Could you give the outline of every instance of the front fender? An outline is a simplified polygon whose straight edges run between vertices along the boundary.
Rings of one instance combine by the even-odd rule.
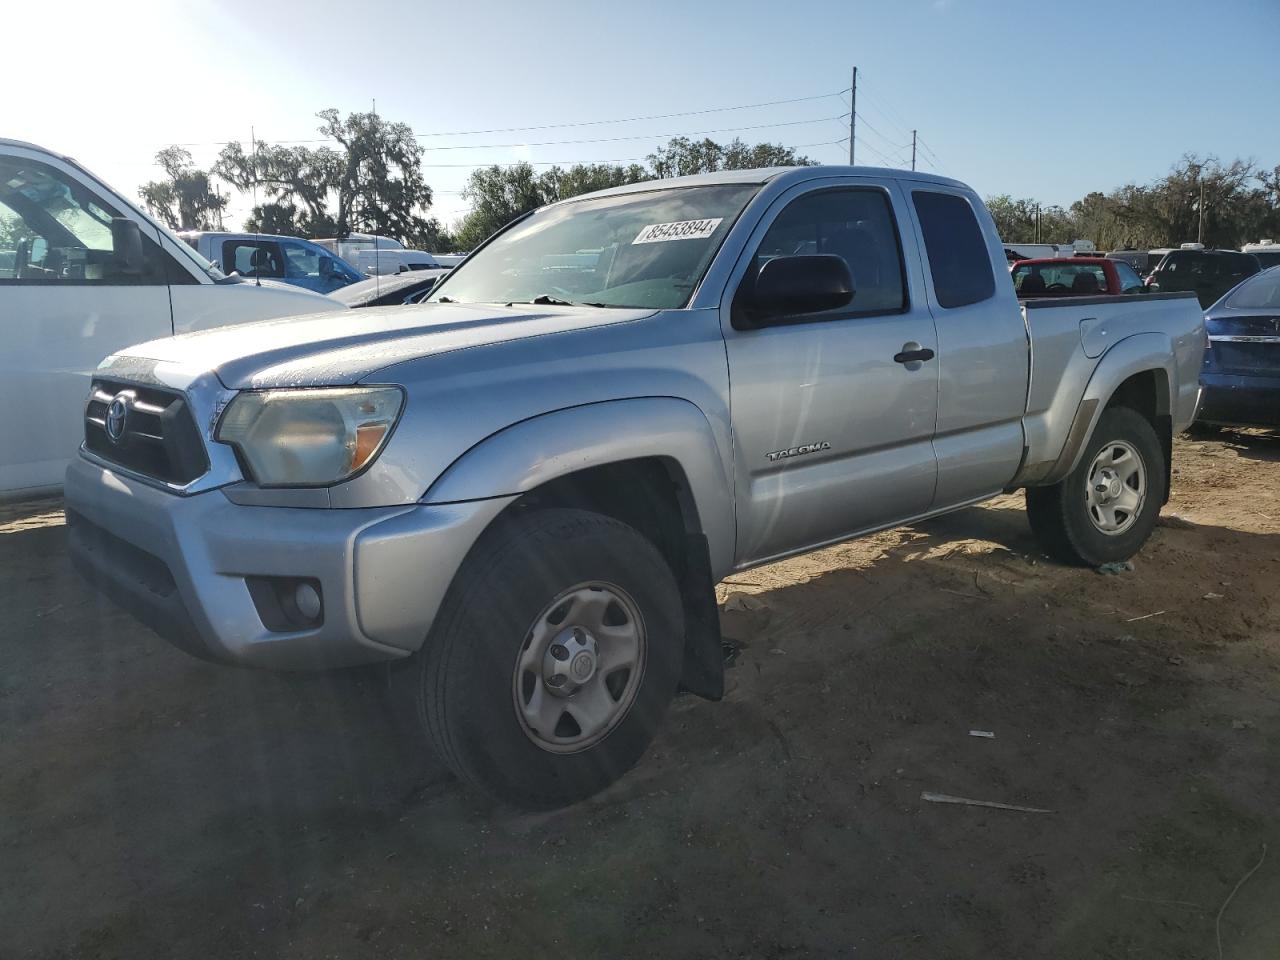
[[[1053,467],[1041,483],[1052,484],[1060,481],[1076,468],[1084,454],[1085,447],[1101,416],[1118,388],[1133,375],[1155,371],[1163,375],[1156,380],[1164,385],[1155,399],[1157,414],[1166,415],[1179,408],[1180,387],[1173,343],[1166,334],[1151,332],[1135,335],[1119,341],[1102,356],[1091,375],[1080,401],[1064,447]]]
[[[733,493],[726,465],[707,418],[695,404],[677,397],[651,397],[599,402],[550,412],[513,424],[480,441],[450,465],[428,489],[421,502],[436,504],[523,494],[547,482],[581,470],[632,459],[655,457],[677,463],[687,481],[701,530],[707,538],[713,575],[717,580],[731,569],[736,537]]]

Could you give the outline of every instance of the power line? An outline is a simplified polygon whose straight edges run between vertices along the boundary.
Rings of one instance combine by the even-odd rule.
[[[881,159],[887,165],[891,167],[896,165],[895,161],[890,157],[870,144],[863,138],[857,136],[856,141],[858,145],[870,151]]]
[[[909,135],[909,130],[890,115],[891,112],[896,113],[890,109],[887,101],[875,94],[864,90],[864,97],[869,101],[871,106],[891,125],[897,128],[900,134],[905,137]]]
[[[605,125],[710,114],[792,104],[839,97],[846,93],[848,89],[829,93],[793,98],[662,114],[582,121],[570,121],[539,125],[438,132],[413,132],[416,138],[477,135],[495,133],[530,131],[576,127]],[[280,140],[271,141],[277,144],[299,144],[332,142],[334,138],[319,138]],[[195,147],[224,146],[233,141],[181,142],[174,146]]]
[[[506,132],[529,131],[570,127],[602,125],[660,119],[667,119],[681,117],[799,103],[842,96],[847,90],[833,93],[748,104],[656,115],[649,115],[610,120],[579,121],[521,127],[495,128],[491,129],[434,133],[415,133],[415,137],[450,136],[459,136]]]
[[[536,147],[560,145],[576,145],[596,143],[607,143],[651,139],[668,139],[676,137],[701,136],[716,133],[737,132],[795,126],[846,119],[847,113],[836,116],[765,124],[672,133],[651,133],[603,138],[590,138],[567,140],[486,144],[461,144],[422,148],[428,151],[464,150],[473,149],[501,149],[525,147]]]

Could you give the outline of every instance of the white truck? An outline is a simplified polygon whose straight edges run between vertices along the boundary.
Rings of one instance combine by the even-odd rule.
[[[0,499],[18,499],[56,491],[82,437],[83,406],[94,370],[105,357],[133,343],[174,334],[294,314],[344,309],[343,305],[320,294],[273,282],[253,283],[227,277],[152,218],[70,158],[29,143],[0,138],[0,407],[9,412],[0,423]]]

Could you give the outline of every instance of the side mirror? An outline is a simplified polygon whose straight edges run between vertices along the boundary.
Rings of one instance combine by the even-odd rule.
[[[116,272],[122,275],[136,277],[144,273],[144,255],[141,231],[137,223],[129,218],[116,217],[111,220],[111,229],[113,248],[113,255]]]
[[[844,306],[851,302],[855,294],[849,266],[841,256],[825,254],[775,257],[769,260],[760,268],[753,287],[742,304],[742,328],[751,329],[770,325],[770,321],[816,313]]]

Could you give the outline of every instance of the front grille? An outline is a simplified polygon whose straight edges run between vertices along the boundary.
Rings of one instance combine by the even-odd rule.
[[[164,389],[108,379],[94,379],[85,414],[85,447],[97,456],[141,475],[179,486],[186,485],[208,471],[209,465],[203,443],[188,404],[182,394]],[[109,435],[107,425],[109,408],[117,397],[124,402],[126,412],[123,429],[117,439]]]

